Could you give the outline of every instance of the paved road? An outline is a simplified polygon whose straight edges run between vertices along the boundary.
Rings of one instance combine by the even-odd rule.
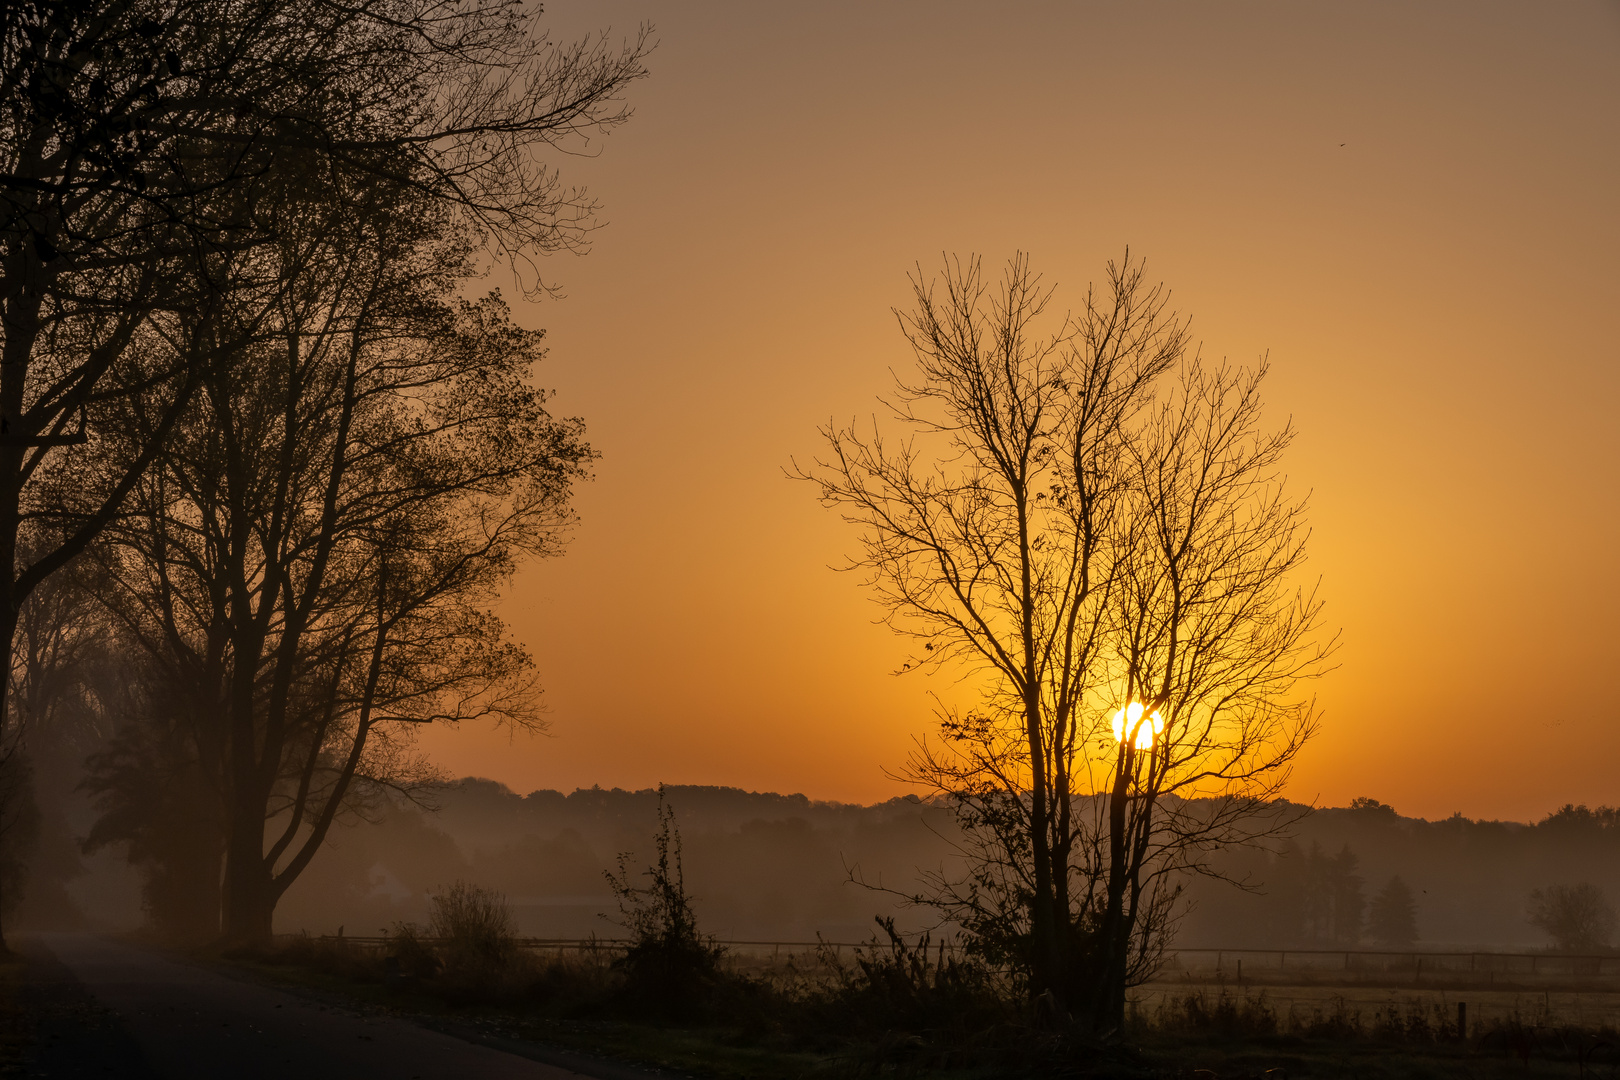
[[[86,935],[52,934],[38,937],[31,991],[49,1004],[32,1075],[136,1078],[140,1080],[282,1080],[365,1080],[372,1077],[405,1080],[577,1080],[584,1075],[607,1076],[632,1072],[608,1065],[582,1072],[478,1045],[392,1017],[368,1015],[236,979],[151,951]]]

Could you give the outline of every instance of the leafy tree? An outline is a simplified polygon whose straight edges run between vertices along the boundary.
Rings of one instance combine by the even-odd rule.
[[[1607,950],[1616,928],[1617,914],[1600,888],[1586,881],[1572,885],[1560,884],[1531,891],[1527,907],[1528,921],[1551,937],[1557,950],[1572,953],[1592,953]]]
[[[256,320],[211,318],[205,340],[186,334],[184,321],[219,311],[224,294],[240,285],[255,252],[284,241],[291,216],[261,211],[311,188],[342,196],[377,182],[410,188],[451,215],[489,248],[532,271],[538,254],[579,246],[591,225],[593,204],[562,184],[539,150],[573,145],[628,118],[621,92],[644,73],[647,34],[618,49],[597,38],[561,45],[533,32],[529,12],[508,3],[441,4],[435,0],[271,0],[254,4],[219,4],[208,0],[26,0],[0,6],[0,633],[10,642],[28,594],[87,548],[110,522],[185,415],[211,367],[235,361],[259,329]],[[140,439],[112,426],[132,408],[143,415]],[[27,550],[30,529],[43,520],[50,543]],[[0,699],[0,738],[18,717]],[[104,482],[77,482],[88,471]]]
[[[1537,829],[1557,833],[1598,833],[1607,830],[1620,830],[1620,808],[1603,806],[1593,809],[1584,805],[1566,804],[1558,810],[1550,814],[1536,825]]]
[[[1399,818],[1395,809],[1391,806],[1369,797],[1357,797],[1350,800],[1349,809],[1365,815],[1394,822]]]
[[[1418,940],[1415,898],[1409,886],[1398,876],[1393,876],[1369,904],[1367,930],[1368,936],[1377,943],[1392,948],[1408,948]]]
[[[334,822],[386,788],[409,791],[433,774],[410,750],[412,724],[487,716],[534,727],[531,663],[491,611],[497,590],[524,557],[558,553],[571,491],[592,458],[578,421],[553,418],[529,381],[542,353],[539,334],[513,326],[498,295],[467,302],[455,295],[473,272],[461,230],[408,185],[382,185],[340,198],[291,200],[283,212],[306,216],[303,228],[288,223],[285,243],[259,250],[217,307],[176,323],[177,337],[203,346],[222,337],[217,325],[256,325],[239,362],[209,366],[196,406],[175,429],[103,544],[111,607],[130,646],[191,704],[172,719],[215,796],[224,854],[223,930],[231,940],[256,941],[270,935],[275,903],[315,856]],[[95,784],[109,800],[139,758],[98,757]],[[132,408],[119,425],[135,443],[145,440],[144,417]],[[110,818],[100,838],[129,833]]]

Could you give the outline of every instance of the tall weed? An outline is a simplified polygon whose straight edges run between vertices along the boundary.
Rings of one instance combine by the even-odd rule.
[[[631,936],[630,948],[613,966],[625,976],[621,997],[639,1013],[675,1019],[692,1019],[705,1012],[720,982],[719,963],[726,950],[699,932],[692,899],[685,889],[681,840],[673,808],[666,803],[664,785],[659,786],[654,861],[640,874],[648,883],[639,886],[629,867],[630,853],[620,853],[617,872],[603,872],[619,903],[621,924]]]

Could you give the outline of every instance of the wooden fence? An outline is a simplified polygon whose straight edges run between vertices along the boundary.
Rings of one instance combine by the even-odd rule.
[[[1561,985],[1620,990],[1620,954],[1580,956],[1538,952],[1307,949],[1183,948],[1168,950],[1153,982],[1303,983],[1420,986],[1467,985],[1513,987]],[[715,941],[736,957],[762,960],[826,952],[839,959],[859,951],[886,950],[887,944],[871,942],[747,940]],[[630,941],[619,938],[529,938],[518,939],[520,949],[541,954],[595,953],[612,954],[628,949]],[[323,935],[314,940],[343,943],[367,951],[384,952],[392,942],[388,936]],[[929,951],[941,956],[955,953],[959,944],[950,938],[932,943]]]

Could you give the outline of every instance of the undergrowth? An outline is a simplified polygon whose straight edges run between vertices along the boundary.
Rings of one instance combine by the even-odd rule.
[[[849,956],[829,945],[753,971],[699,931],[683,878],[679,832],[660,791],[654,860],[634,875],[626,853],[608,879],[620,902],[620,921],[630,944],[545,953],[520,948],[509,909],[499,894],[460,881],[431,898],[429,925],[397,924],[382,948],[331,938],[287,938],[262,959],[380,988],[404,1007],[493,1008],[519,1020],[660,1027],[698,1034],[727,1045],[818,1058],[829,1073],[880,1076],[1161,1076],[1221,1053],[1263,1058],[1325,1052],[1400,1053],[1407,1058],[1475,1058],[1578,1064],[1580,1075],[1620,1080],[1620,1033],[1551,1026],[1518,1016],[1477,1025],[1461,1040],[1452,1015],[1438,1005],[1409,1000],[1365,1007],[1337,998],[1320,1005],[1279,1010],[1263,991],[1195,991],[1161,999],[1151,1010],[1132,1005],[1124,1029],[1099,1038],[1051,1006],[1032,1004],[1021,984],[977,957],[950,950],[926,933],[907,938],[889,918],[877,918],[878,933]]]
[[[923,937],[907,938],[882,919],[876,936],[853,956],[827,947],[754,972],[734,958],[720,958],[689,1003],[648,1011],[621,946],[544,954],[513,948],[456,954],[457,946],[406,927],[397,928],[384,951],[335,939],[285,938],[265,960],[373,986],[402,1007],[495,1008],[502,1016],[574,1023],[647,1025],[702,1034],[728,1046],[818,1056],[830,1075],[889,1076],[1162,1076],[1237,1054],[1248,1076],[1254,1060],[1314,1060],[1322,1055],[1398,1053],[1409,1060],[1466,1058],[1490,1069],[1571,1068],[1583,1077],[1620,1078],[1620,1031],[1549,1024],[1528,1016],[1471,1024],[1466,1041],[1456,1037],[1454,1014],[1418,1001],[1357,1007],[1340,998],[1312,1008],[1279,1009],[1263,991],[1189,993],[1129,1013],[1124,1032],[1102,1041],[1073,1026],[1038,1023],[1035,1012],[1000,975]]]

